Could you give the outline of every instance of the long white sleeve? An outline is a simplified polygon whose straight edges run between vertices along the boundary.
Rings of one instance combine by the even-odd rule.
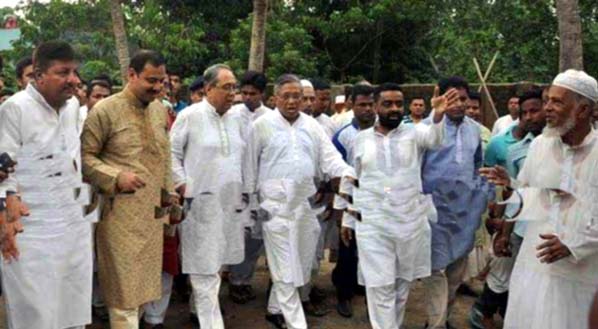
[[[7,102],[0,107],[0,154],[6,152],[14,160],[22,144],[20,132],[21,120],[20,109],[15,103]],[[7,191],[17,191],[17,179],[11,174],[7,179],[0,183],[0,197],[4,197]]]
[[[249,193],[253,194],[257,192],[259,165],[261,148],[261,144],[259,130],[259,126],[254,123],[251,126],[249,133],[248,143],[245,157],[246,163],[244,166],[244,181],[245,187]]]
[[[438,147],[442,144],[444,137],[445,116],[444,115],[440,122],[436,123],[432,123],[428,125],[419,124],[415,126],[416,134],[416,138],[418,147],[426,149],[433,149]]]
[[[186,183],[186,174],[184,166],[184,160],[186,148],[188,140],[188,131],[189,127],[188,122],[188,117],[185,112],[182,112],[175,121],[170,131],[171,149],[172,171],[174,187],[177,188]]]
[[[348,175],[355,177],[354,170],[343,160],[341,155],[334,146],[321,126],[317,125],[315,129],[319,142],[320,151],[319,164],[320,169],[331,177],[340,177]]]

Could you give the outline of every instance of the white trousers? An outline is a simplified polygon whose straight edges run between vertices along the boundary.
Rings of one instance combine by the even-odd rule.
[[[429,329],[445,329],[447,321],[450,315],[452,307],[454,303],[457,289],[462,282],[467,268],[467,262],[468,256],[465,256],[448,265],[444,270],[433,271],[431,276],[423,280],[426,289],[428,321]]]
[[[302,302],[307,302],[310,300],[309,296],[311,292],[313,286],[313,282],[319,274],[322,259],[324,258],[325,250],[326,235],[328,234],[327,226],[330,221],[320,221],[321,230],[319,238],[317,242],[315,255],[312,267],[311,276],[309,282],[299,288],[300,297]]]
[[[298,289],[291,283],[287,283],[279,281],[274,281],[272,287],[267,306],[268,313],[273,314],[283,314],[288,329],[307,329],[307,324],[299,295]]]
[[[399,329],[404,319],[406,304],[409,293],[411,282],[398,278],[394,284],[378,287],[366,287],[367,303],[370,321],[373,329]]]
[[[195,303],[195,308],[201,329],[224,329],[224,324],[220,308],[218,297],[221,283],[221,279],[218,273],[206,275],[200,274],[189,274],[190,279],[193,291],[193,296]]]
[[[162,283],[162,294],[160,299],[144,304],[143,307],[145,312],[144,315],[144,321],[152,325],[163,324],[168,307],[172,291],[173,277],[170,273],[162,272],[161,285]]]

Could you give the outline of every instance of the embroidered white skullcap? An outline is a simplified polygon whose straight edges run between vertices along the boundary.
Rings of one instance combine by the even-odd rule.
[[[308,80],[307,79],[304,79],[300,80],[301,86],[304,88],[308,88],[306,87],[312,88],[313,88],[313,87],[312,83]]]
[[[345,96],[343,95],[337,95],[335,98],[335,104],[344,104],[345,102]]]
[[[586,97],[598,103],[598,83],[595,78],[592,77],[583,71],[573,69],[569,69],[557,75],[552,84],[553,85],[565,88]]]

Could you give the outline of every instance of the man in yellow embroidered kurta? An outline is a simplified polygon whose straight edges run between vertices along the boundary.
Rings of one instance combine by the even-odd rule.
[[[84,176],[104,194],[106,200],[96,234],[99,266],[99,276],[105,299],[110,311],[111,328],[137,328],[136,319],[138,306],[161,297],[161,280],[163,233],[163,222],[155,218],[155,207],[161,207],[161,191],[173,192],[171,177],[170,144],[167,134],[166,109],[157,101],[153,101],[161,89],[165,74],[165,65],[160,55],[151,51],[142,51],[131,59],[129,70],[129,82],[123,91],[98,103],[87,119],[82,134],[82,155]]]

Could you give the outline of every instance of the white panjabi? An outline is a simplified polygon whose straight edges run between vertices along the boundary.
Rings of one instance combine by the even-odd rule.
[[[21,192],[22,200],[30,208],[30,215],[21,219],[25,231],[16,236],[20,254],[19,260],[1,265],[4,296],[7,301],[7,322],[12,329],[49,328],[64,328],[91,323],[92,249],[92,225],[83,215],[83,206],[88,203],[89,194],[82,182],[78,122],[79,102],[73,98],[65,103],[58,111],[49,105],[33,85],[29,84],[26,89],[12,96],[0,108],[0,150],[7,153],[18,162],[15,173],[0,184],[0,194],[8,190]]]

